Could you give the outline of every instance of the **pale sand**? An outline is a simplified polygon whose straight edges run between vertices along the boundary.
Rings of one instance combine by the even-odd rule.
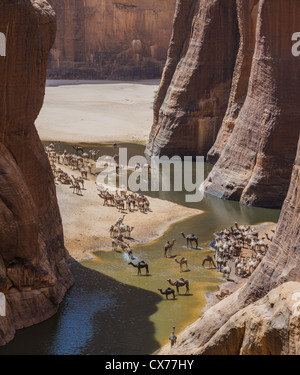
[[[101,81],[55,81],[49,80],[47,84],[44,104],[36,123],[37,130],[41,139],[47,141],[63,141],[69,143],[102,143],[121,142],[146,144],[153,120],[153,101],[159,84],[158,80],[139,81],[135,82]]]
[[[123,215],[114,207],[103,206],[103,201],[98,195],[95,182],[96,180],[95,176],[89,174],[84,186],[86,190],[82,191],[83,196],[73,194],[73,190],[67,185],[57,184],[57,195],[63,223],[65,242],[66,247],[73,259],[78,260],[93,258],[92,251],[99,250],[111,250],[111,241],[109,229],[112,224],[115,224],[117,219]],[[202,213],[202,211],[181,206],[164,200],[149,198],[151,212],[145,214],[138,211],[132,212],[127,211],[124,221],[124,225],[129,225],[135,227],[131,234],[135,241],[125,241],[133,244],[144,243],[159,237],[174,223]],[[80,175],[79,171],[73,171],[67,166],[58,165],[59,168],[76,177]]]

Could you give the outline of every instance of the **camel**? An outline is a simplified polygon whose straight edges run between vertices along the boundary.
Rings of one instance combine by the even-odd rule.
[[[189,234],[186,237],[185,234],[182,232],[181,231],[182,236],[186,239],[187,243],[187,247],[189,247],[189,244],[191,248],[192,247],[192,243],[195,242],[197,248],[198,246],[198,239],[193,233]]]
[[[124,213],[123,217],[118,218],[116,222],[116,225],[120,227],[120,226],[123,222],[124,219],[126,215]]]
[[[141,269],[145,268],[146,269],[146,273],[149,274],[149,269],[148,264],[143,261],[141,261],[136,265],[131,262],[127,264],[130,265],[134,266],[132,267],[138,268],[138,275],[142,274],[141,273]]]
[[[202,267],[204,267],[205,263],[208,262],[209,262],[209,265],[214,267],[215,269],[216,267],[215,263],[212,257],[208,255],[207,255],[204,259],[202,263]]]
[[[175,345],[177,340],[177,336],[175,334],[175,327],[173,327],[173,330],[170,336],[169,337],[170,342],[171,344],[171,348]]]
[[[83,179],[87,180],[87,170],[84,168],[83,167],[80,171],[82,178],[85,178]]]
[[[109,200],[111,204],[114,202],[114,196],[111,194],[107,192],[101,192],[97,195],[100,195],[98,196],[104,200],[104,201],[103,205],[107,204],[108,205]]]
[[[226,266],[222,269],[222,273],[224,278],[226,277],[227,281],[231,273],[231,269],[230,266]]]
[[[183,280],[185,279],[181,278],[177,280],[173,283],[170,279],[166,280],[170,283],[171,286],[176,286],[177,292],[179,295],[179,288],[185,286],[186,288],[186,294],[190,293],[189,292],[189,281],[187,280]]]
[[[168,257],[167,256],[168,250],[170,254],[176,240],[174,239],[173,238],[172,242],[167,241],[166,245],[165,243],[164,252],[164,257]]]
[[[175,290],[169,287],[164,291],[161,289],[157,289],[159,290],[161,294],[166,296],[166,299],[168,299],[168,296],[172,294],[173,295],[173,299],[175,299]]]
[[[81,188],[78,182],[79,181],[73,180],[75,181],[71,181],[71,184],[70,188],[73,188],[73,194],[75,193],[79,195],[82,195]]]
[[[84,151],[83,148],[79,146],[72,146],[72,148],[77,152],[75,153],[81,152],[83,155]]]
[[[175,262],[179,264],[180,264],[180,272],[182,272],[182,265],[185,264],[186,266],[186,271],[188,267],[187,259],[183,257],[182,259],[178,261],[176,257],[175,260]]]
[[[84,181],[83,177],[76,177],[73,175],[70,176],[75,180],[73,181],[76,181],[81,184],[83,189],[84,189]]]

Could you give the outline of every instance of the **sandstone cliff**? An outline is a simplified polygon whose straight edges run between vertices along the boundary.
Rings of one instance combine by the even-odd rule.
[[[261,0],[257,1],[237,0],[236,4],[241,38],[228,107],[217,142],[209,153],[213,161],[218,160],[208,178],[205,185],[208,192],[223,198],[240,200],[242,203],[278,207],[284,202],[281,215],[273,241],[264,259],[245,285],[234,293],[206,311],[201,318],[182,332],[178,338],[178,343],[171,351],[169,344],[161,349],[159,354],[299,354],[299,336],[300,316],[299,312],[300,278],[300,194],[299,190],[300,174],[300,105],[300,90],[297,79],[300,75],[299,61],[291,53],[292,44],[291,37],[300,21],[300,3],[292,0]],[[165,134],[165,144],[178,142],[171,133]]]
[[[257,20],[255,51],[253,56],[248,88],[246,98],[237,118],[232,132],[215,165],[206,182],[206,191],[222,198],[239,200],[244,204],[271,207],[281,207],[289,186],[291,172],[296,152],[298,138],[300,131],[300,89],[297,78],[300,74],[300,61],[291,54],[292,43],[291,37],[299,25],[300,17],[300,3],[292,0],[284,1],[280,0],[270,1],[259,1]],[[250,12],[248,1],[237,0],[238,7],[246,12]],[[219,142],[215,149],[220,149]],[[243,24],[244,16],[240,22]],[[224,136],[225,130],[220,136]],[[225,124],[222,130],[226,128]]]
[[[185,329],[178,337],[178,344],[171,350],[168,344],[160,350],[158,354],[300,354],[300,335],[300,234],[300,193],[299,189],[300,175],[300,138],[298,151],[293,170],[290,187],[286,198],[273,241],[266,255],[261,263],[244,286],[206,311],[200,319]]]
[[[300,3],[290,0],[285,2],[278,0],[274,1],[240,0],[223,2],[199,0],[190,3],[178,0],[172,38],[167,62],[154,108],[154,121],[146,151],[147,155],[208,155],[208,161],[216,163],[205,184],[206,191],[221,198],[238,200],[243,204],[267,207],[281,207],[287,192],[300,129],[300,88],[296,78],[300,73],[300,62],[291,53],[292,44],[291,37],[297,28],[300,20]],[[240,45],[236,56],[235,52],[236,44]],[[238,23],[238,30],[235,26],[236,18]]]
[[[49,0],[57,15],[57,35],[55,43],[50,53],[48,72],[48,77],[52,78],[67,79],[131,79],[160,78],[165,62],[172,29],[172,22],[176,0],[132,0],[128,1],[120,0],[115,1],[107,0]]]
[[[48,53],[54,41],[55,35],[55,14],[45,0],[2,0],[0,4],[0,31],[5,33],[7,40],[6,57],[0,57],[0,223],[0,292],[5,293],[7,305],[6,317],[0,317],[0,345],[3,345],[13,338],[15,330],[43,321],[55,313],[66,291],[73,283],[66,259],[61,219],[57,203],[53,176],[46,155],[35,128],[34,123],[43,103]]]
[[[232,78],[239,41],[239,37],[235,4],[234,0],[223,1],[219,0],[208,1],[204,0],[195,1],[177,0],[172,38],[160,88],[154,106],[154,123],[152,128],[146,153],[150,155],[205,155],[213,144],[215,140],[226,110],[230,92]]]

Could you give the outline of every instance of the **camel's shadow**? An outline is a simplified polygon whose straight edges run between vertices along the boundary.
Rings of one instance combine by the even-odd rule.
[[[185,294],[187,293],[181,293],[183,294],[179,293],[178,296],[184,297],[185,296],[190,297],[188,296],[193,296],[193,294],[189,293]]]
[[[189,250],[203,250],[203,248],[201,247],[192,247],[182,246],[182,248]]]
[[[187,272],[191,272],[191,270],[190,269],[179,271],[182,273]]]
[[[140,277],[150,277],[153,275],[149,274],[141,274],[139,275],[135,275],[133,276]]]

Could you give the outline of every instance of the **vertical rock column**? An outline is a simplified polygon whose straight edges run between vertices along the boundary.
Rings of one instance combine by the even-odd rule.
[[[239,37],[235,1],[208,0],[190,1],[177,0],[177,4],[172,38],[170,46],[168,59],[163,76],[162,83],[155,104],[154,122],[146,152],[147,155],[206,155],[215,140],[226,111],[231,87],[231,83],[239,41]]]
[[[221,198],[238,200],[243,204],[267,207],[281,207],[288,189],[300,131],[300,87],[298,81],[300,74],[299,58],[294,57],[291,51],[292,45],[292,35],[298,29],[300,20],[300,3],[292,0],[260,0],[258,9],[256,42],[246,99],[237,119],[233,130],[216,164],[210,174],[205,184],[206,191]],[[225,142],[227,137],[225,133]]]
[[[64,245],[62,223],[57,201],[52,172],[42,144],[37,133],[34,123],[42,106],[45,90],[47,58],[55,37],[55,13],[45,0],[2,0],[0,4],[0,31],[6,35],[6,57],[0,57],[0,237],[0,292],[5,293],[7,305],[6,317],[0,317],[0,345],[3,345],[13,338],[15,330],[43,321],[55,313],[67,290],[73,282],[67,263],[67,253]]]

